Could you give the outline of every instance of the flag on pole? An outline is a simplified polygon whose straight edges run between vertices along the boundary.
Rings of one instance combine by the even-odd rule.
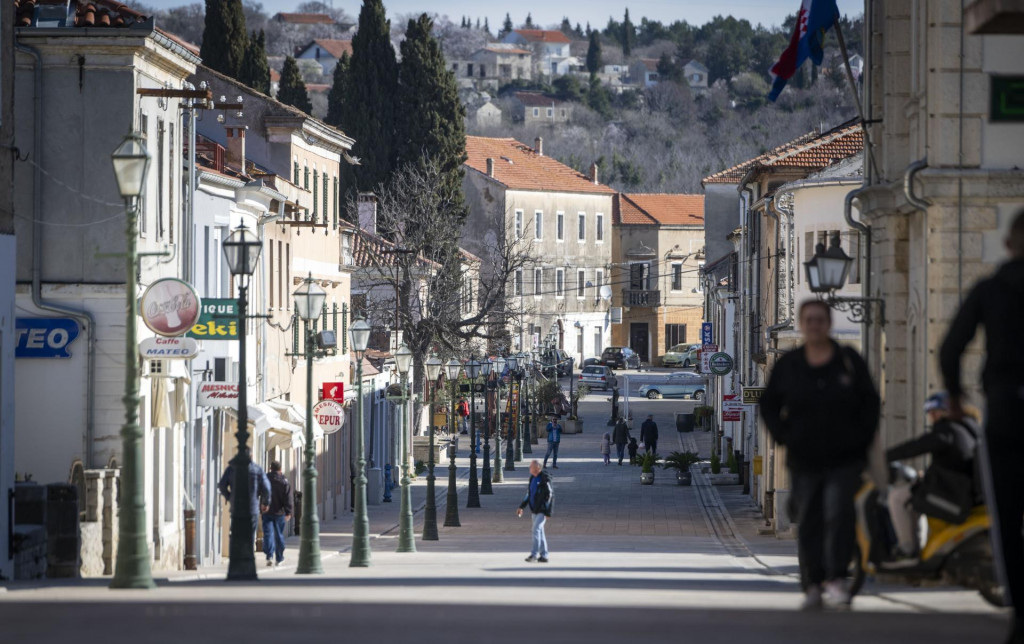
[[[816,66],[821,64],[823,56],[822,44],[825,34],[839,16],[836,0],[802,0],[793,33],[789,45],[770,70],[773,80],[773,85],[768,97],[773,102],[777,99],[789,79],[793,77],[808,56]]]

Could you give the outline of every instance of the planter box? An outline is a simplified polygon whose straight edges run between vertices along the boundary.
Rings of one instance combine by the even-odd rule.
[[[641,484],[646,485],[653,485],[654,481],[654,472],[649,473],[645,473],[641,472]]]
[[[717,474],[708,474],[708,477],[712,485],[738,485],[740,482],[739,474],[723,473]]]
[[[582,419],[572,420],[565,419],[560,421],[562,425],[564,434],[575,434],[582,433],[583,429],[583,423]]]
[[[412,460],[414,464],[418,459],[427,464],[429,457],[429,437],[423,437],[415,436],[413,439]],[[447,455],[440,440],[435,435],[435,452],[434,456],[435,464],[442,463],[447,463]],[[467,437],[466,443],[469,442]]]
[[[677,484],[681,486],[688,486],[692,485],[692,474],[688,473],[678,473],[676,477]]]

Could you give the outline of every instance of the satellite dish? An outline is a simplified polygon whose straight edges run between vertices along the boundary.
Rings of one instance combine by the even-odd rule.
[[[601,299],[606,300],[610,300],[612,296],[612,288],[608,285],[603,285],[599,291]]]

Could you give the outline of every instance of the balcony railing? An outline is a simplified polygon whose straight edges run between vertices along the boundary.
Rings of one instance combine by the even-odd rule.
[[[660,290],[649,290],[623,289],[622,293],[624,306],[633,307],[660,307]]]

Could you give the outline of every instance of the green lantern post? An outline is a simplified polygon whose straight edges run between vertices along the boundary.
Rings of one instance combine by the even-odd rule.
[[[364,319],[358,319],[349,330],[353,349],[356,359],[357,410],[356,437],[356,446],[357,470],[355,480],[355,491],[353,522],[353,541],[349,567],[367,567],[371,565],[371,550],[369,542],[369,532],[366,491],[367,479],[365,471],[366,465],[364,438],[364,424],[362,363],[364,354],[368,346],[371,328]]]

